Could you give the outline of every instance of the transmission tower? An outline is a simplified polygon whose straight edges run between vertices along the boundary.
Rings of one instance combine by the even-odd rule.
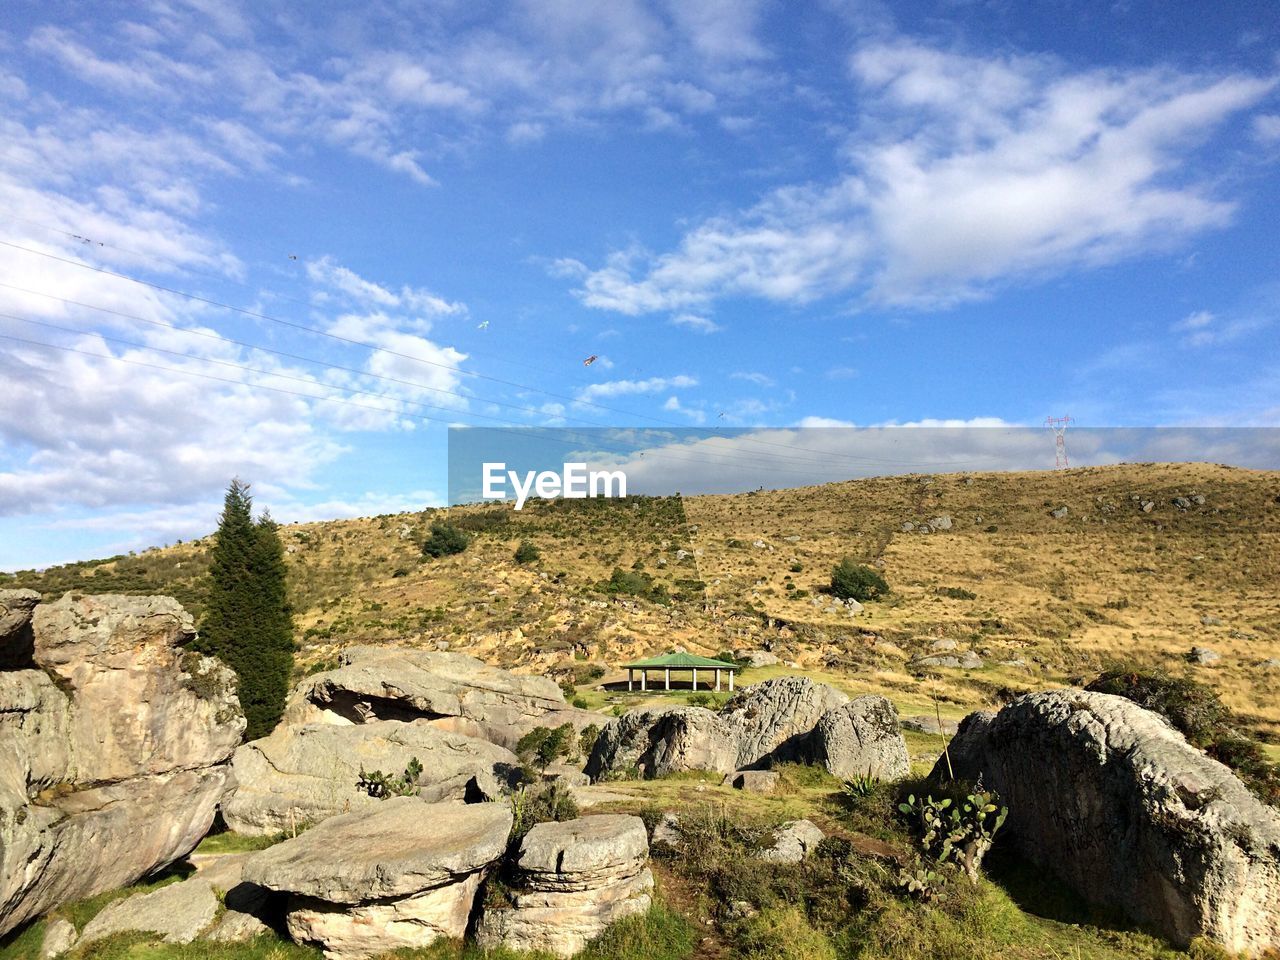
[[[1067,469],[1069,465],[1065,443],[1065,432],[1072,419],[1069,415],[1061,417],[1046,417],[1045,425],[1053,431],[1055,436],[1056,469]]]

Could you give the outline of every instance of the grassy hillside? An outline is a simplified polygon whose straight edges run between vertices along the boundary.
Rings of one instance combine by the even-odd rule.
[[[1058,685],[1123,658],[1208,682],[1273,740],[1280,740],[1280,671],[1262,664],[1280,653],[1280,474],[1193,463],[1083,468],[1057,472],[904,476],[729,496],[530,502],[521,513],[499,504],[284,527],[283,532],[298,628],[300,671],[328,665],[346,644],[376,642],[440,643],[509,666],[582,682],[581,694],[593,705],[628,705],[646,698],[604,694],[588,682],[593,664],[610,671],[630,658],[680,645],[700,654],[770,645],[784,665],[747,672],[743,680],[799,670],[853,691],[887,693],[906,714],[941,712],[950,718],[1025,690]],[[121,557],[20,573],[6,585],[34,587],[51,598],[65,592],[171,593],[200,615],[209,542],[203,540]],[[893,591],[854,618],[823,594],[833,564],[846,555],[880,568]],[[423,562],[419,546],[432,520],[442,516],[470,531],[474,542],[463,554]],[[980,669],[919,668],[911,661],[941,639],[979,654]],[[657,588],[640,597],[601,589],[615,569],[646,574]],[[538,546],[540,560],[520,566],[512,556],[522,538]],[[1213,666],[1188,663],[1193,645],[1208,646],[1222,656]]]

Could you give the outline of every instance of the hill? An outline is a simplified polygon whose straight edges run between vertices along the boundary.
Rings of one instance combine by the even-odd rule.
[[[770,649],[781,664],[747,671],[746,680],[799,670],[851,691],[886,693],[906,715],[940,712],[950,719],[1024,691],[1062,685],[1118,660],[1159,667],[1209,683],[1271,743],[1280,742],[1280,668],[1280,567],[1280,473],[1202,464],[1129,464],[1051,472],[896,476],[734,495],[589,501],[531,501],[520,513],[501,503],[283,527],[298,630],[300,671],[324,668],[351,643],[443,644],[499,664],[556,676],[592,706],[630,706],[644,698],[598,688],[628,659],[681,646],[706,656],[733,649]],[[4,583],[45,592],[173,594],[200,616],[210,542],[202,540],[126,556],[19,573]],[[890,584],[891,594],[853,617],[824,593],[833,564],[846,556],[877,567]],[[462,554],[423,561],[420,544],[433,520],[443,517],[471,533],[473,544]],[[968,669],[919,664],[921,656],[975,654],[983,666]],[[526,538],[540,550],[540,560],[523,566],[514,560],[515,547]],[[1220,657],[1212,663],[1190,663],[1192,646],[1208,647]]]

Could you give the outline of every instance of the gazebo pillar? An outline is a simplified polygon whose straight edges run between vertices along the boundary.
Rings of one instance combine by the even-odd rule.
[[[697,690],[698,676],[698,671],[695,666],[692,670],[692,689],[696,691]]]
[[[664,679],[665,683],[665,690],[670,691],[671,671],[669,667],[665,669],[665,675]]]
[[[647,669],[642,668],[640,678],[640,687],[641,691],[647,691]]]
[[[728,690],[733,693],[734,687],[734,679],[735,671],[728,671]]]
[[[627,687],[628,691],[632,691],[633,687],[634,669],[628,668],[628,672]]]
[[[715,689],[717,692],[721,690],[721,671],[718,667],[715,671]]]

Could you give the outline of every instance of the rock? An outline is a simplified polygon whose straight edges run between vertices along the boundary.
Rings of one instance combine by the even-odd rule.
[[[914,531],[916,527],[915,523],[911,521],[904,521],[900,526],[901,532],[908,533]]]
[[[1181,510],[1186,510],[1192,505],[1189,499],[1180,496],[1172,498],[1171,503],[1177,508]]]
[[[648,866],[648,841],[643,821],[631,815],[595,815],[561,823],[542,823],[533,827],[522,841],[513,873],[509,908],[486,907],[476,928],[476,942],[483,948],[503,946],[520,951],[542,950],[563,958],[574,956],[616,920],[648,911],[654,881]]]
[[[243,943],[265,934],[273,933],[272,928],[255,916],[228,908],[209,930],[203,935],[201,939],[217,942]]]
[[[953,735],[957,732],[958,726],[954,721],[944,720],[940,722],[936,717],[924,715],[917,715],[901,719],[901,728],[923,733]]]
[[[15,669],[33,666],[34,641],[31,623],[33,610],[40,601],[40,594],[33,590],[25,589],[0,589],[0,669]]]
[[[766,795],[772,794],[776,791],[779,781],[779,774],[773,771],[759,770],[741,770],[726,775],[722,784],[751,793]]]
[[[400,948],[423,947],[442,937],[460,939],[465,932],[477,891],[489,867],[502,855],[513,820],[506,804],[429,804],[409,796],[380,801],[376,809],[332,817],[295,838],[281,842],[255,855],[244,868],[245,880],[289,896],[285,925],[296,942],[320,946],[328,958],[363,958]]]
[[[357,786],[362,771],[401,775],[415,756],[422,765],[418,795],[426,801],[494,799],[517,773],[521,765],[516,755],[494,743],[442,730],[424,719],[409,723],[383,719],[359,725],[341,726],[321,723],[278,727],[269,736],[243,745],[234,754],[233,767],[237,786],[221,808],[227,825],[238,833],[261,835],[294,829],[344,812],[375,808],[383,802]]]
[[[970,669],[981,669],[984,665],[984,661],[974,653],[967,651],[960,655],[941,655],[921,657],[911,662],[913,666]]]
[[[1155,506],[1155,502],[1148,500],[1143,500],[1140,504],[1140,508],[1143,513],[1151,513]]]
[[[812,760],[825,766],[828,771],[840,779],[869,776],[879,780],[897,780],[910,773],[910,761],[905,741],[900,730],[898,713],[893,704],[883,696],[870,695],[858,697],[830,711],[819,720],[809,741],[808,753]]]
[[[1191,662],[1201,665],[1210,665],[1215,664],[1221,660],[1221,655],[1214,650],[1210,648],[1198,646],[1193,646],[1188,657]]]
[[[213,887],[200,877],[161,887],[156,890],[114,901],[94,917],[83,929],[79,942],[82,946],[119,932],[136,931],[150,933],[167,943],[187,944],[191,942],[212,925],[218,912],[219,904]]]
[[[1200,506],[1204,505],[1206,502],[1205,496],[1200,494],[1193,494],[1190,498],[1193,504]]]
[[[1070,690],[1027,694],[995,714],[977,713],[966,718],[950,750],[957,777],[982,781],[1008,804],[1007,837],[1030,862],[1052,872],[1087,901],[1121,911],[1130,921],[1153,929],[1180,946],[1201,935],[1235,952],[1260,953],[1280,946],[1280,813],[1257,800],[1229,769],[1193,747],[1161,717],[1121,697]]]
[[[1280,658],[1270,658],[1259,663],[1259,668],[1266,670],[1276,670],[1280,669]]]
[[[1069,508],[1064,505],[1050,511],[1050,516],[1055,519],[1065,519],[1069,514]]]
[[[944,514],[934,518],[929,521],[929,525],[935,531],[939,530],[943,531],[950,530],[953,524],[952,518],[948,515]]]
[[[937,640],[930,644],[929,650],[933,652],[953,651],[957,649],[959,645],[954,639],[945,638]]]
[[[848,696],[833,687],[803,677],[779,677],[756,684],[736,694],[720,713],[719,718],[730,731],[730,738],[737,746],[737,760],[731,770],[756,766],[767,760],[791,760],[801,758],[805,740],[824,714],[848,701]]]
[[[1201,617],[1200,620],[1201,624],[1205,626],[1220,626],[1224,625],[1224,621],[1218,616],[1206,614]]]
[[[737,745],[733,733],[717,714],[702,707],[669,707],[631,711],[605,725],[597,740],[586,767],[586,773],[595,782],[609,774],[626,773],[633,770],[647,778],[662,777],[671,773],[698,770],[728,772],[736,769]]]
[[[679,847],[682,842],[682,835],[679,828],[679,816],[673,812],[665,812],[659,822],[655,825],[651,839],[651,845],[664,844],[671,847]]]
[[[735,650],[734,654],[735,658],[753,668],[759,668],[768,666],[777,665],[780,661],[776,655],[766,650]]]
[[[825,833],[808,819],[785,822],[773,832],[774,842],[772,846],[760,852],[759,857],[764,860],[775,863],[792,864],[800,863],[808,856],[813,853],[825,837]]]
[[[59,918],[48,921],[42,940],[39,955],[41,960],[52,960],[70,950],[77,942],[78,936],[75,926],[66,919]]]
[[[599,715],[567,705],[560,687],[548,677],[517,675],[459,653],[399,647],[349,647],[343,654],[343,666],[302,680],[290,695],[283,722],[292,726],[313,722],[356,724],[382,719],[409,721],[424,719],[445,730],[488,740],[513,750],[521,737],[537,726],[556,727],[568,722],[578,731],[599,720]]]
[[[581,787],[590,785],[590,779],[579,766],[567,763],[553,763],[546,766],[542,771],[542,780],[547,781],[554,781],[568,787]]]
[[[801,759],[807,738],[824,713],[848,701],[848,697],[836,689],[802,677],[782,677],[761,682],[737,694],[718,715],[704,708],[676,707],[631,711],[605,725],[585,769],[594,782],[613,774],[634,770],[646,778],[662,777],[675,772],[701,770],[724,773],[760,765],[763,761]]]
[[[171,598],[102,595],[75,599],[71,596],[35,607],[31,618],[33,668],[0,672],[0,930],[0,935],[57,905],[126,886],[189,852],[207,832],[230,778],[228,760],[244,729],[232,673],[215,660],[185,651],[181,645],[195,635],[191,617]]]

